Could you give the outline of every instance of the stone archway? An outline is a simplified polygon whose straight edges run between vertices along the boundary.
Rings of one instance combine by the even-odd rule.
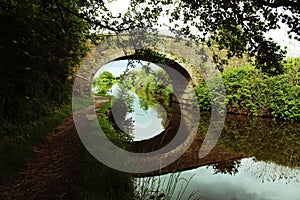
[[[91,51],[82,64],[77,74],[78,80],[75,81],[73,93],[83,96],[91,97],[91,86],[92,80],[96,72],[104,65],[112,61],[125,58],[140,59],[136,53],[137,51],[149,49],[166,57],[174,61],[175,65],[168,68],[155,62],[168,73],[173,83],[173,88],[175,95],[174,102],[178,102],[177,108],[180,119],[174,125],[179,122],[179,128],[173,132],[180,132],[180,134],[176,134],[175,139],[177,139],[175,142],[171,141],[165,146],[157,152],[159,155],[159,161],[156,157],[152,157],[146,160],[139,160],[146,163],[149,159],[153,160],[150,167],[141,164],[152,172],[158,166],[162,168],[177,160],[180,156],[186,152],[197,134],[199,119],[199,111],[193,107],[193,100],[195,100],[194,86],[198,85],[201,80],[216,75],[215,71],[215,67],[206,52],[199,52],[199,47],[192,44],[188,44],[183,40],[177,40],[176,38],[164,37],[156,43],[155,47],[144,45],[139,46],[131,43],[125,46],[119,45],[119,37],[110,37],[108,41],[105,41]],[[216,141],[214,133],[209,133],[208,137],[206,136],[203,141],[204,147],[193,153],[194,158],[195,152],[200,155],[201,151],[204,151],[204,157],[208,154],[215,144]],[[132,172],[145,171],[142,169],[136,169],[132,168],[127,172]],[[85,119],[78,116],[78,120]],[[213,129],[218,131],[215,125]],[[123,168],[119,164],[117,168]],[[94,155],[98,158],[101,155]],[[142,59],[150,62],[151,60]],[[176,73],[171,72],[174,69]],[[127,35],[125,38],[130,39]],[[91,110],[90,114],[94,114]],[[137,154],[129,154],[134,156]],[[109,164],[109,160],[105,158]],[[152,164],[154,168],[151,168]]]
[[[120,45],[116,36],[111,36],[108,40],[103,42],[99,45],[92,49],[81,64],[76,76],[82,80],[80,83],[80,94],[90,94],[90,81],[98,70],[105,64],[117,60],[124,58],[132,58],[141,59],[136,53],[137,50],[146,49],[150,49],[155,52],[176,63],[176,69],[183,75],[191,80],[191,86],[199,85],[204,78],[209,76],[214,75],[215,68],[207,53],[205,48],[193,45],[187,44],[185,40],[178,40],[178,39],[166,36],[159,36],[160,40],[155,43],[155,48],[151,45],[135,46],[130,44],[124,47]],[[144,60],[146,61],[153,62],[153,60]],[[127,38],[126,34],[124,37]]]
[[[191,114],[193,113],[197,113],[196,102],[196,98],[194,90],[194,86],[198,84],[201,78],[197,73],[192,66],[182,62],[182,58],[175,60],[175,56],[167,53],[163,54],[156,49],[139,49],[133,53],[127,53],[127,55],[118,57],[110,62],[121,60],[138,60],[147,61],[157,65],[164,70],[165,70],[171,80],[174,92],[172,98],[172,117],[168,128],[156,137],[146,140],[135,142],[132,145],[134,152],[150,152],[159,149],[169,143],[175,136],[179,130],[179,126],[181,123],[180,136],[172,146],[166,149],[166,152],[174,149],[187,139],[192,128],[191,124],[199,123],[197,121],[198,114]],[[89,84],[87,88],[92,88]],[[93,71],[93,75],[97,72]],[[82,73],[80,76],[84,76]]]

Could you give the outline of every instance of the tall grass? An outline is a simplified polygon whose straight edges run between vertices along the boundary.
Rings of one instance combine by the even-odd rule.
[[[155,176],[151,177],[137,178],[134,179],[135,191],[135,199],[141,200],[144,199],[149,199],[158,200],[162,199],[167,200],[177,200],[202,199],[199,197],[199,191],[194,191],[189,194],[188,195],[187,190],[188,186],[194,175],[187,179],[182,176],[181,172],[176,173],[172,173],[165,175]]]

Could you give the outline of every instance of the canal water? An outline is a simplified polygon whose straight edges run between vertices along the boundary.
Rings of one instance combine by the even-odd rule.
[[[245,159],[236,160],[239,164],[236,168],[235,173],[217,173],[213,166],[204,166],[178,173],[167,174],[165,175],[148,178],[142,178],[142,180],[138,180],[139,183],[144,182],[148,183],[144,188],[148,187],[150,191],[159,188],[159,192],[169,195],[170,199],[192,199],[215,200],[280,200],[284,199],[291,200],[300,200],[300,185],[299,181],[300,177],[300,170],[278,165],[272,162],[256,161],[255,158],[243,158]],[[171,184],[175,189],[170,192],[169,186]]]
[[[197,166],[187,163],[185,168],[178,172],[170,172],[163,175],[146,177],[140,178],[136,178],[136,184],[139,192],[144,192],[143,199],[149,199],[155,195],[161,196],[155,199],[180,199],[184,200],[191,199],[216,200],[279,200],[283,199],[292,200],[300,200],[300,123],[276,120],[265,118],[257,118],[239,115],[227,114],[223,130],[217,144],[227,151],[235,153],[244,158],[234,159],[229,159],[221,156],[216,160],[207,165]],[[146,106],[144,100],[140,98],[138,94],[132,91],[127,91],[125,95],[127,99],[131,99],[130,104],[131,109],[127,110],[124,120],[130,123],[131,128],[124,129],[127,133],[132,135],[134,141],[146,140],[155,137],[165,130],[168,125],[169,121],[168,109],[159,102]],[[199,127],[199,134],[204,134],[207,132],[210,119],[209,113],[201,114],[201,119]],[[117,91],[120,89],[116,83],[108,94],[117,97]],[[117,107],[116,113],[121,112]],[[201,142],[195,147],[199,148]],[[195,152],[196,148],[189,151]]]
[[[137,94],[132,91],[127,91],[127,94],[133,98],[132,107],[132,112],[127,112],[125,120],[132,119],[132,132],[128,133],[133,136],[133,141],[137,141],[146,140],[154,137],[158,135],[164,131],[167,124],[167,111],[163,106],[159,104],[151,105],[147,109],[143,109],[141,105],[141,100]],[[107,94],[115,96],[119,88],[117,84],[113,86],[112,91]],[[118,112],[118,110],[115,111]]]
[[[195,167],[195,168],[178,172],[157,176],[141,178],[136,179],[140,185],[149,191],[159,191],[163,196],[167,196],[171,199],[192,199],[217,200],[221,199],[262,200],[279,200],[283,199],[296,200],[300,200],[300,126],[299,122],[276,121],[268,118],[253,118],[245,116],[228,114],[224,124],[224,128],[218,143],[229,151],[244,155],[244,158],[241,159],[218,161],[209,165]],[[131,91],[128,93],[133,96],[133,112],[129,112],[126,117],[133,119],[134,123],[133,129],[134,141],[138,141],[148,139],[160,134],[165,129],[167,120],[163,116],[167,117],[166,110],[162,107],[160,115],[157,111],[159,109],[149,106],[147,110],[143,110],[138,95]],[[209,120],[209,113],[200,115],[202,116],[199,129],[203,132],[207,131]],[[118,88],[113,87],[112,93]],[[174,189],[169,189],[171,184]]]
[[[229,200],[233,199],[240,200],[279,200],[283,199],[294,200],[300,200],[300,122],[290,122],[265,118],[255,118],[239,115],[228,114],[225,123],[224,128],[218,143],[229,151],[244,155],[243,158],[228,160],[218,160],[208,165],[200,166],[178,172],[156,176],[140,178],[136,179],[138,185],[145,183],[142,187],[148,189],[148,191],[154,191],[158,188],[161,193],[167,196],[171,199],[182,199]],[[209,121],[209,114],[205,116],[203,113],[199,129],[203,131],[207,130],[207,125]],[[173,190],[169,191],[172,184]]]

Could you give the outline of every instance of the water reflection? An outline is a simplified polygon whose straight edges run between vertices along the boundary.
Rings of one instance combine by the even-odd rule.
[[[294,121],[295,122],[279,120],[275,120],[268,118],[257,118],[240,115],[227,114],[223,130],[218,142],[218,144],[224,147],[229,151],[242,154],[246,157],[255,157],[257,160],[273,162],[280,165],[292,167],[300,167],[300,122]],[[209,123],[210,117],[209,113],[201,113],[201,119],[199,129],[199,135],[206,133]]]
[[[163,173],[194,168],[181,173],[182,178],[176,180],[180,188],[181,181],[188,180],[194,175],[186,190],[186,194],[180,199],[187,199],[190,192],[199,191],[201,199],[300,199],[299,185],[300,169],[300,123],[275,120],[264,118],[250,118],[246,116],[238,115],[227,115],[223,131],[217,145],[213,150],[211,154],[199,161],[197,151],[202,142],[209,125],[210,118],[209,113],[202,113],[198,134],[197,138],[180,161],[176,163]],[[112,85],[111,94],[115,97],[112,110],[115,119],[119,119],[116,123],[125,133],[129,133],[134,136],[134,140],[141,140],[153,137],[168,126],[171,111],[170,90],[167,89],[169,83],[165,75],[161,72],[155,72],[146,66],[141,73],[137,70],[128,74],[119,80],[119,84]],[[167,179],[173,175],[168,174],[158,177]],[[154,77],[161,77],[160,78],[154,81]],[[177,199],[176,190],[174,194]],[[111,82],[104,82],[106,85]],[[245,159],[235,159],[243,157]],[[154,82],[160,84],[152,84]],[[136,132],[140,129],[140,133]]]
[[[280,167],[284,174],[292,172],[294,178],[289,180],[285,179],[273,179],[274,175],[276,174],[278,169],[274,163],[260,162],[256,162],[251,158],[248,158],[240,160],[241,164],[238,168],[238,172],[234,176],[229,174],[215,174],[213,167],[203,167],[184,173],[185,176],[191,176],[192,174],[196,174],[191,182],[189,186],[189,190],[193,190],[198,189],[204,199],[241,199],[245,200],[262,199],[268,199],[273,200],[278,199],[285,199],[294,200],[299,199],[300,195],[300,190],[299,192],[300,185],[298,181],[300,173],[300,170],[292,170],[287,167]],[[290,183],[287,185],[287,180]]]
[[[187,187],[185,194],[181,199],[187,199],[192,192],[199,191],[195,198],[206,199],[274,199],[287,199],[296,200],[300,199],[300,136],[300,123],[268,119],[269,118],[252,118],[240,115],[227,115],[223,131],[217,145],[208,156],[200,160],[194,156],[199,148],[209,124],[210,117],[208,113],[201,113],[201,117],[198,138],[183,157],[171,167],[160,170],[164,173],[169,172],[169,174],[158,176],[154,176],[167,179],[175,174],[170,173],[174,170],[182,171],[178,180],[178,188],[175,192],[173,197],[177,199],[178,191],[183,183],[181,180],[188,180],[193,176]],[[244,157],[238,159],[238,155]],[[234,157],[236,153],[236,160]]]
[[[167,112],[161,104],[157,104],[150,106],[147,104],[141,104],[141,100],[137,94],[131,91],[125,93],[128,98],[120,98],[120,94],[115,94],[113,100],[112,106],[112,110],[115,122],[124,132],[133,135],[133,141],[138,141],[148,139],[160,134],[167,126]],[[124,113],[121,117],[120,114],[122,109],[120,105],[119,105],[121,101],[126,103],[122,106],[127,108],[124,109]],[[124,93],[122,96],[124,97]],[[130,99],[129,101],[126,99]]]
[[[125,137],[126,135],[127,140],[131,140],[133,139],[133,135],[132,135],[134,128],[134,121],[132,117],[128,117],[127,113],[129,112],[133,112],[134,110],[133,105],[134,99],[135,99],[133,95],[129,93],[121,87],[117,87],[113,92],[114,96],[115,96],[112,100],[112,112],[111,121],[115,122],[114,126],[115,128],[120,130],[120,133],[124,133]]]
[[[134,68],[130,68],[126,67],[122,73],[119,72],[118,76],[111,75],[111,72],[104,71],[98,75],[103,78],[95,82],[95,86],[98,86],[97,94],[103,94],[100,92],[105,91],[105,95],[113,95],[112,104],[112,114],[111,119],[115,124],[117,129],[121,130],[126,134],[130,136],[133,141],[139,141],[152,138],[161,133],[165,130],[169,123],[171,115],[171,107],[172,85],[168,75],[165,71],[156,65],[148,62],[140,61],[136,63]],[[124,61],[124,64],[128,65],[129,61]],[[105,76],[102,74],[108,74]]]
[[[299,181],[300,173],[300,169],[293,170],[288,167],[281,166],[281,167],[273,163],[260,161],[259,163],[252,158],[246,158],[238,161],[239,164],[237,170],[234,174],[226,173],[216,173],[216,169],[212,166],[205,166],[190,170],[181,172],[180,177],[177,181],[176,187],[172,195],[171,199],[176,199],[182,192],[182,188],[186,187],[186,190],[180,199],[188,199],[191,194],[195,194],[192,199],[215,200],[223,199],[250,200],[260,199],[271,200],[279,200],[283,199],[296,200],[300,199],[300,185]],[[164,185],[160,187],[160,191],[164,191],[166,186],[167,188],[171,178],[177,175],[176,174],[169,174],[152,178],[156,181],[154,184],[163,183]],[[287,177],[280,179],[274,179],[274,175],[280,172],[284,173]],[[186,180],[190,180],[187,186],[186,185]],[[158,177],[161,181],[157,181]]]
[[[232,151],[242,153],[248,156],[254,156],[257,160],[266,161],[270,161],[280,165],[292,167],[300,167],[300,122],[292,122],[268,119],[269,118],[249,118],[244,116],[234,115],[227,115],[224,129],[218,142]]]

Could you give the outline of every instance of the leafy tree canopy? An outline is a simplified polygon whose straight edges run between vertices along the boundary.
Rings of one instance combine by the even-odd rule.
[[[221,49],[227,50],[227,58],[235,56],[241,57],[245,53],[249,53],[250,56],[255,58],[255,64],[265,72],[274,75],[282,73],[282,67],[281,62],[286,52],[276,43],[271,38],[266,38],[264,34],[273,29],[279,28],[282,23],[289,27],[288,34],[298,40],[300,35],[299,15],[300,13],[300,2],[297,0],[200,0],[151,0],[153,1],[142,0],[132,1],[127,13],[117,16],[113,16],[102,1],[95,0],[85,4],[88,8],[81,14],[93,24],[95,29],[105,29],[117,33],[124,31],[140,28],[149,28],[160,25],[159,16],[163,14],[167,17],[169,17],[170,29],[176,32],[182,33],[192,39],[199,42],[207,42],[208,46],[214,45]],[[217,54],[213,57],[216,62],[220,70],[222,70],[222,64],[226,64],[226,59],[220,59]],[[202,34],[194,34],[197,32]]]
[[[281,61],[285,52],[273,41],[265,37],[264,33],[279,27],[281,23],[287,25],[290,36],[300,41],[300,27],[299,23],[300,7],[299,0],[181,0],[141,0],[131,1],[128,11],[124,14],[114,15],[106,7],[107,1],[99,0],[1,0],[0,5],[0,19],[1,23],[0,34],[0,72],[1,76],[0,83],[1,98],[0,105],[0,118],[3,126],[8,127],[4,132],[12,132],[10,122],[31,121],[41,116],[65,102],[70,92],[71,78],[74,73],[74,66],[79,62],[86,50],[86,39],[89,38],[95,41],[100,33],[129,31],[141,28],[149,29],[161,25],[159,18],[162,14],[169,18],[171,31],[182,33],[191,39],[198,42],[204,42],[208,45],[226,50],[228,58],[235,56],[241,56],[246,53],[255,58],[256,66],[266,72],[273,75],[280,74],[282,70]],[[226,62],[215,55],[214,59],[218,65],[219,69],[222,69],[222,64]],[[89,33],[91,29],[97,30],[95,34]]]
[[[101,73],[99,77],[94,79],[93,80],[93,86],[97,88],[96,96],[97,95],[106,95],[107,93],[111,88],[117,81],[116,82],[116,77],[114,77],[112,73],[108,71],[103,71],[105,72]]]

